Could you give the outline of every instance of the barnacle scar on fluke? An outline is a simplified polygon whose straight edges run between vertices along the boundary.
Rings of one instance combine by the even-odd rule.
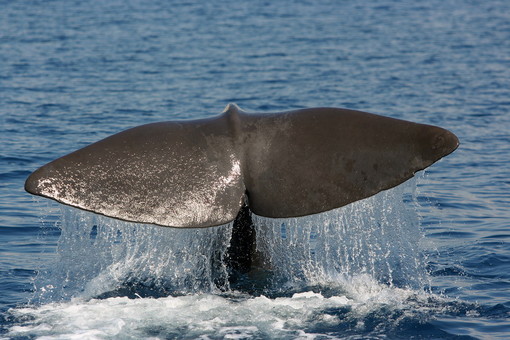
[[[251,217],[252,212],[261,216],[277,218],[302,216],[334,209],[368,197],[402,183],[456,149],[460,143],[454,134],[439,127],[411,122],[358,111],[335,108],[314,108],[276,113],[247,113],[230,103],[220,115],[209,119],[161,122],[144,125],[121,132],[48,163],[31,174],[24,185],[29,193],[50,198],[65,204],[122,220],[179,228],[211,227],[234,221],[233,234],[229,251],[230,265],[236,270],[245,271],[250,269],[254,238]]]

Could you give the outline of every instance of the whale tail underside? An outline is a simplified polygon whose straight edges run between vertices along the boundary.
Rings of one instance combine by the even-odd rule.
[[[179,228],[216,226],[233,221],[244,204],[255,214],[267,217],[292,217],[313,214],[340,207],[398,185],[456,149],[459,143],[455,134],[438,127],[415,123],[352,110],[332,108],[316,108],[269,114],[247,114],[234,105],[229,105],[221,115],[208,119],[154,123],[140,126],[116,134],[48,163],[31,174],[24,185],[29,193],[50,198],[62,203],[122,220]]]

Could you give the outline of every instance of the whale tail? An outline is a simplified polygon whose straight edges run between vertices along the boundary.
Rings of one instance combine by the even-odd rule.
[[[62,203],[122,220],[179,228],[216,226],[233,221],[245,203],[254,214],[268,217],[292,217],[313,214],[340,207],[398,185],[456,149],[460,143],[453,133],[438,127],[410,122],[352,110],[332,108],[316,108],[269,114],[247,114],[234,105],[229,105],[221,115],[209,119],[165,122],[143,125],[118,133],[51,162],[32,173],[25,183],[25,189],[30,193],[50,198]]]

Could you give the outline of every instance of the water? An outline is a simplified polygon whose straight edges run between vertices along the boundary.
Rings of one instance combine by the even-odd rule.
[[[1,338],[87,338],[91,339],[160,338],[300,338],[304,339],[363,338],[474,338],[510,338],[510,180],[510,58],[510,5],[504,1],[366,1],[264,2],[230,1],[189,2],[131,1],[0,1],[0,284]],[[267,112],[317,106],[347,107],[449,128],[461,139],[460,149],[401,187],[342,209],[304,219],[274,220],[256,218],[259,246],[271,271],[262,271],[230,287],[220,261],[230,226],[198,231],[180,231],[118,222],[34,199],[23,191],[23,182],[31,171],[51,160],[125,128],[156,121],[213,116],[230,101],[249,111]]]

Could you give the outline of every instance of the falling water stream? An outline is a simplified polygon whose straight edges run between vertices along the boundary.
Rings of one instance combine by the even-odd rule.
[[[224,262],[232,232],[232,224],[209,228],[178,229],[125,222],[67,207],[62,205],[61,232],[55,262],[40,273],[36,281],[37,299],[53,301],[75,297],[89,298],[127,295],[133,297],[160,296],[203,292],[225,292],[242,286],[230,287],[228,269]],[[348,281],[356,276],[365,275],[382,284],[403,288],[422,289],[427,283],[424,258],[420,249],[422,234],[419,229],[417,212],[412,209],[412,192],[405,192],[415,187],[414,182],[339,209],[302,218],[276,219],[253,216],[256,231],[257,269],[246,276],[245,280],[263,281],[264,292],[302,289],[303,287],[329,285]]]

